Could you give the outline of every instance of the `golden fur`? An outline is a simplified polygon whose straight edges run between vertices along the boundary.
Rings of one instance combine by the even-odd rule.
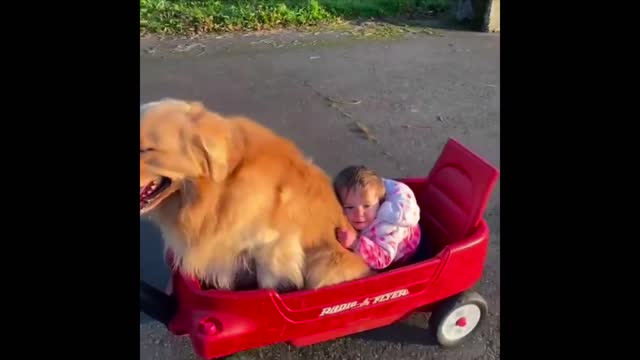
[[[172,183],[141,211],[141,216],[147,216],[161,229],[165,243],[175,254],[177,266],[186,274],[195,276],[210,286],[225,289],[235,289],[241,276],[254,269],[259,287],[281,289],[323,287],[367,276],[372,272],[363,259],[340,246],[335,236],[335,228],[350,226],[331,186],[330,178],[318,167],[305,158],[295,144],[248,118],[237,116],[226,117],[206,109],[201,103],[167,99],[141,106],[140,170],[141,204],[143,188],[165,176]]]

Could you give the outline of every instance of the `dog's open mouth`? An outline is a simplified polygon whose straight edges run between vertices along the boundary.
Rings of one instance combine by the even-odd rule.
[[[165,177],[161,177],[160,179],[155,180],[140,188],[140,210],[141,212],[147,208],[155,202],[162,193],[164,191],[171,185],[171,180]]]

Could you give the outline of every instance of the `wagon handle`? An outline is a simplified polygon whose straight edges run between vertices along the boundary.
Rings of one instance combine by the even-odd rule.
[[[140,310],[155,320],[167,326],[174,316],[177,309],[177,304],[175,298],[155,288],[142,280],[140,280]]]

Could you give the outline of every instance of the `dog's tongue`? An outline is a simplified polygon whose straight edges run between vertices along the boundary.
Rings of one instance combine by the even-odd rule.
[[[145,197],[150,191],[153,184],[153,182],[151,182],[146,185],[142,187],[140,187],[140,197],[141,199]]]

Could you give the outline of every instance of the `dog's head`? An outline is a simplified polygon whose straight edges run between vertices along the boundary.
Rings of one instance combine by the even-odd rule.
[[[146,214],[158,206],[170,195],[182,189],[186,181],[199,180],[218,182],[227,177],[229,162],[228,162],[232,131],[229,121],[219,115],[207,110],[201,103],[170,99],[165,99],[144,104],[140,107],[140,215]]]

